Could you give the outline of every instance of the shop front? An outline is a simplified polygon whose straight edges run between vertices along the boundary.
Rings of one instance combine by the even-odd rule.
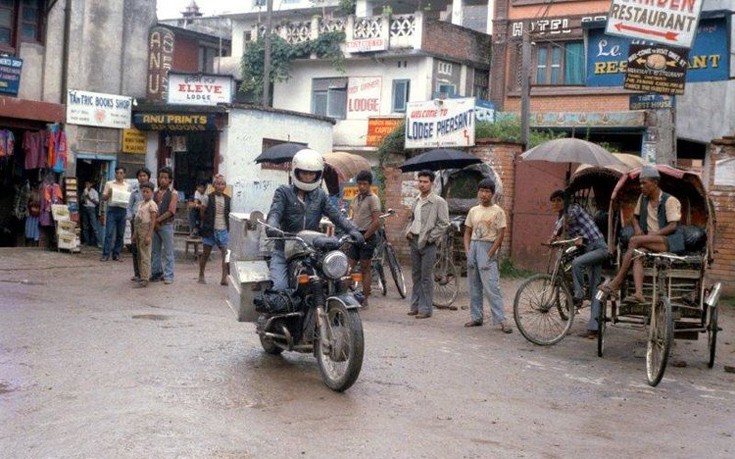
[[[156,169],[169,165],[174,171],[174,188],[183,194],[186,200],[193,196],[197,183],[211,183],[213,176],[219,172],[220,154],[220,132],[227,121],[227,115],[223,107],[195,107],[166,105],[138,106],[133,115],[133,124],[137,129],[146,133],[149,140],[154,144]]]
[[[65,132],[62,125],[65,119],[64,105],[0,96],[0,247],[8,247],[45,244],[49,236],[53,234],[53,221],[51,217],[51,204],[61,201],[61,182],[67,166],[68,152]]]

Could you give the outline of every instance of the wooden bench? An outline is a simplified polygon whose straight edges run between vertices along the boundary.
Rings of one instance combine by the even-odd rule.
[[[193,245],[194,259],[196,260],[198,259],[200,246],[202,243],[202,238],[185,238],[185,258],[189,257],[188,256],[189,250],[190,245]]]

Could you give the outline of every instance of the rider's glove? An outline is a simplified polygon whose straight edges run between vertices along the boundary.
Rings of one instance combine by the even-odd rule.
[[[355,244],[360,245],[364,244],[365,240],[365,239],[362,233],[361,233],[356,229],[349,232],[350,237],[352,238]]]
[[[266,235],[269,237],[277,237],[281,236],[281,233],[279,229],[271,227],[267,227],[266,230]]]

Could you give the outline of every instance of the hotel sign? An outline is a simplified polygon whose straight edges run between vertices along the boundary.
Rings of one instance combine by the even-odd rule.
[[[233,81],[232,76],[227,76],[200,74],[181,74],[170,72],[168,75],[168,81],[167,102],[173,104],[203,105],[212,106],[222,103],[232,103]]]

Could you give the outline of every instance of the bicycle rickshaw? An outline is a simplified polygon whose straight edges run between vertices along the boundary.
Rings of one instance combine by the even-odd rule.
[[[575,239],[561,239],[547,245],[549,249],[547,268],[546,273],[532,276],[523,282],[516,291],[513,309],[515,323],[521,334],[530,341],[539,345],[551,345],[560,341],[568,334],[577,311],[573,301],[572,261],[583,252],[575,243]],[[623,173],[629,171],[633,166],[641,164],[641,159],[630,155],[615,155],[629,166],[580,166],[574,174],[565,190],[567,198],[565,205],[578,204],[593,218],[603,234],[607,234],[608,209],[613,190]],[[584,298],[589,298],[589,285],[586,281]],[[549,226],[548,233],[553,230]]]
[[[698,174],[664,166],[656,166],[661,176],[660,186],[662,190],[674,196],[681,202],[682,220],[686,250],[683,254],[637,252],[644,262],[644,295],[647,301],[642,305],[618,304],[615,298],[623,298],[633,289],[632,274],[628,276],[617,295],[607,295],[600,291],[597,296],[603,301],[599,317],[598,348],[600,357],[603,353],[608,324],[629,324],[646,327],[648,331],[646,359],[647,380],[651,386],[656,386],[663,377],[673,339],[697,340],[700,334],[708,333],[708,367],[712,368],[714,364],[718,328],[717,309],[721,288],[720,283],[707,284],[705,277],[707,267],[713,260],[713,245],[716,223],[714,210]],[[614,241],[619,265],[631,233],[630,223],[640,190],[639,180],[640,168],[622,175],[611,195],[608,222],[608,240]]]

